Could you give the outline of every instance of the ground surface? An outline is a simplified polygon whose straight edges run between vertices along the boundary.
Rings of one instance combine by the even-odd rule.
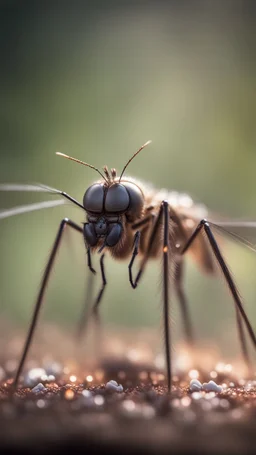
[[[19,452],[34,453],[56,452],[57,448],[72,453],[84,453],[98,449],[103,453],[144,453],[148,454],[173,453],[187,454],[194,453],[224,453],[239,454],[244,453],[255,454],[256,442],[256,379],[237,379],[232,372],[232,366],[221,364],[208,374],[195,370],[184,372],[174,378],[171,396],[167,394],[164,375],[156,369],[151,369],[136,363],[110,361],[103,364],[89,375],[79,378],[70,371],[59,364],[52,363],[43,371],[33,369],[28,371],[16,393],[11,394],[12,375],[3,368],[0,390],[0,447],[1,453]],[[198,376],[201,382],[212,379],[223,387],[221,393],[199,391],[191,392],[189,388],[190,379]],[[117,392],[105,386],[111,380],[115,380],[123,386],[123,392]]]

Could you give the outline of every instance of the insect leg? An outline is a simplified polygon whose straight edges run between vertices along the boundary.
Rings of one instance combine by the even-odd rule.
[[[166,356],[167,376],[168,390],[170,393],[171,387],[171,358],[170,356],[171,352],[170,345],[171,343],[170,338],[169,315],[169,205],[167,201],[163,201],[161,207],[163,211],[164,219],[164,227],[163,250],[163,276],[164,280],[163,284],[164,302],[164,329],[165,351]],[[161,208],[160,211],[161,214]]]
[[[191,318],[188,309],[187,299],[183,287],[183,269],[184,263],[181,259],[176,264],[174,280],[174,286],[180,305],[182,319],[184,323],[185,335],[187,342],[190,346],[194,344],[194,339]]]
[[[85,303],[81,317],[79,320],[77,334],[78,340],[84,335],[87,324],[89,321],[91,313],[93,317],[96,324],[99,326],[100,320],[98,312],[98,308],[100,303],[103,296],[104,290],[107,283],[105,275],[104,262],[104,253],[100,259],[100,265],[102,280],[102,286],[99,292],[93,305],[91,310],[87,311],[91,308],[90,302],[91,304],[92,299],[93,279],[93,275],[90,274],[88,279],[87,292]],[[94,269],[92,268],[91,263],[90,249],[88,247],[88,263],[89,269],[95,273]]]
[[[204,229],[208,239],[213,252],[224,276],[227,284],[232,295],[234,301],[237,314],[238,329],[239,337],[243,355],[246,362],[249,368],[247,348],[241,321],[238,322],[239,319],[242,318],[254,346],[256,349],[256,337],[253,329],[243,307],[242,301],[240,297],[236,286],[231,276],[230,272],[220,251],[217,243],[210,227],[210,223],[206,220],[202,220],[198,225],[194,232],[186,244],[181,252],[183,256],[189,248],[196,237],[198,236],[202,229]]]
[[[93,275],[90,273],[87,280],[86,292],[86,296],[82,313],[79,319],[77,330],[76,334],[78,339],[81,339],[82,335],[84,334],[86,325],[88,321],[89,314],[88,313],[88,309],[90,309],[90,304],[92,300],[93,280]],[[87,265],[90,271],[95,275],[96,273],[95,269],[92,267],[91,252],[90,247],[85,244],[87,249]]]
[[[160,225],[160,222],[162,218],[162,213],[163,209],[162,202],[159,212],[152,229],[147,248],[147,250],[140,265],[140,267],[132,286],[135,290],[141,277],[145,267],[150,255],[153,245],[155,239]],[[155,218],[155,215],[151,215],[150,218],[153,222]],[[138,223],[137,223],[133,226],[137,226],[140,224]],[[130,271],[129,269],[129,273],[130,275]]]
[[[185,333],[185,337],[187,342],[190,346],[194,344],[194,338],[193,334],[191,318],[188,306],[188,304],[183,285],[184,280],[183,276],[184,262],[180,256],[176,261],[176,265],[174,273],[174,286],[180,306],[181,312],[182,320],[184,324]],[[172,207],[169,207],[169,215],[172,222],[177,226],[180,239],[184,245],[187,240],[187,235],[180,218]]]
[[[100,291],[99,291],[92,308],[92,316],[95,327],[95,340],[94,344],[96,348],[96,356],[99,357],[101,353],[101,347],[103,346],[102,335],[101,325],[101,321],[99,313],[99,306],[102,299],[105,288],[107,282],[105,274],[104,259],[105,255],[104,252],[101,256],[100,261],[100,267],[102,279],[102,285]]]
[[[143,219],[137,222],[132,225],[132,229],[137,229],[139,227],[145,226],[144,225],[149,223],[154,217],[154,215],[153,214],[149,214],[151,215],[147,216]]]
[[[129,272],[129,280],[131,284],[131,285],[135,290],[136,286],[133,280],[132,271],[132,267],[135,259],[138,253],[138,250],[140,238],[140,231],[136,231],[134,239],[134,245],[132,257],[130,262],[128,266]]]
[[[136,231],[134,238],[133,251],[132,257],[130,262],[128,266],[129,274],[129,280],[133,289],[137,288],[138,281],[141,276],[143,270],[139,270],[135,280],[133,280],[132,269],[135,258],[138,253],[138,251],[140,239],[141,232],[140,231]],[[138,228],[146,225],[150,223],[148,222],[153,222],[155,215],[151,214],[140,221],[133,224],[132,227],[134,230]],[[146,262],[148,258],[148,255],[146,259],[146,260],[141,263],[140,269],[144,268]]]
[[[71,227],[80,233],[83,233],[83,229],[78,225],[72,221],[66,218],[61,221],[52,249],[48,262],[45,269],[41,285],[34,310],[31,322],[29,328],[26,340],[24,346],[21,358],[15,377],[13,385],[14,390],[17,388],[18,382],[23,369],[24,364],[30,347],[38,319],[39,314],[44,295],[49,278],[53,265],[60,243],[64,230],[67,225]]]
[[[105,254],[102,254],[101,258],[100,259],[100,267],[102,279],[102,285],[100,290],[98,294],[92,309],[92,312],[95,318],[98,318],[98,308],[101,300],[107,283],[105,274],[104,261]]]
[[[96,274],[96,272],[94,268],[92,267],[91,254],[90,247],[87,247],[87,265],[90,271],[94,274]]]
[[[66,193],[66,192],[61,191],[58,193],[76,205],[84,210],[85,210],[83,206],[75,199]]]
[[[136,250],[138,239],[140,237],[135,238],[135,247],[133,253],[132,259],[129,265],[129,276],[133,287],[136,288],[150,254],[157,234],[161,225],[162,217],[163,219],[163,293],[163,300],[164,306],[163,310],[164,324],[164,336],[165,350],[167,373],[168,392],[171,390],[171,360],[169,321],[169,205],[167,201],[163,201],[161,204],[158,215],[154,224],[152,230],[149,240],[147,251],[142,262],[135,281],[131,280],[131,267],[136,255]]]
[[[249,354],[246,340],[244,330],[242,318],[240,313],[237,307],[236,308],[236,318],[238,331],[241,348],[242,354],[244,361],[247,366],[248,372],[253,373],[254,373],[253,370],[251,360]]]
[[[76,336],[79,341],[82,337],[85,331],[86,326],[89,318],[90,311],[92,299],[93,288],[94,276],[90,273],[87,278],[86,293],[85,301],[83,307],[81,316],[80,316],[77,328],[77,331]]]
[[[242,318],[245,324],[248,331],[250,337],[255,348],[256,348],[256,336],[243,307],[242,301],[239,295],[238,291],[220,251],[214,236],[210,227],[209,223],[204,223],[204,228],[214,253],[224,275],[234,300],[236,304],[236,314],[238,329],[239,336],[242,352],[244,360],[247,365],[249,372],[251,368],[245,336],[241,319]]]

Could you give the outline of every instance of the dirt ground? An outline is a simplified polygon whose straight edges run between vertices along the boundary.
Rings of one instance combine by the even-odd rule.
[[[131,453],[162,454],[168,453],[189,454],[219,454],[223,453],[236,454],[255,454],[256,442],[256,378],[236,380],[230,366],[211,372],[211,377],[207,377],[204,371],[193,370],[174,376],[171,394],[167,392],[164,375],[156,369],[145,368],[145,365],[126,361],[120,362],[107,360],[91,374],[86,376],[82,380],[69,372],[59,364],[51,364],[46,372],[34,369],[27,372],[17,391],[12,393],[12,375],[5,371],[0,388],[0,453],[48,453],[62,451],[72,453],[87,453],[93,451],[115,454]],[[191,391],[189,387],[191,377],[199,377],[202,383],[214,377],[215,382],[222,385],[222,392]],[[118,391],[107,383],[114,380],[123,387]]]

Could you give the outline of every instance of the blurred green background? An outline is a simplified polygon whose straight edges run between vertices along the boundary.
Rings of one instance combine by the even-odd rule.
[[[0,182],[40,182],[64,190],[81,201],[85,190],[98,177],[94,171],[55,156],[56,150],[66,153],[100,167],[106,164],[120,171],[131,155],[149,138],[152,142],[129,167],[128,174],[159,187],[185,191],[215,212],[234,217],[256,218],[255,171],[256,167],[255,132],[256,99],[255,82],[256,71],[255,54],[255,2],[242,0],[225,1],[90,1],[10,1],[1,1],[0,27],[1,45],[1,113]],[[2,319],[7,318],[20,327],[27,327],[43,270],[60,220],[66,215],[79,223],[84,220],[83,212],[71,206],[63,206],[0,221],[0,304]],[[106,271],[108,283],[102,308],[104,323],[137,328],[152,327],[161,338],[161,266],[157,263],[150,264],[139,288],[135,292],[129,286],[127,263],[118,263],[108,258]],[[186,287],[190,300],[194,322],[201,341],[215,340],[224,353],[237,349],[235,320],[232,301],[222,280],[202,276],[194,264],[187,260]],[[84,243],[77,233],[66,234],[45,302],[44,319],[72,330],[81,310],[87,273]],[[249,316],[256,328],[255,254],[227,240],[224,253],[245,299]],[[45,195],[1,193],[0,207],[5,208],[46,199]],[[172,304],[175,338],[182,338],[179,314],[175,299]],[[95,254],[94,265],[100,258]]]

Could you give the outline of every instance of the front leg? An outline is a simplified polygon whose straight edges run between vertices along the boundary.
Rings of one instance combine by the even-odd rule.
[[[131,260],[128,266],[129,272],[129,280],[134,290],[137,286],[140,279],[145,266],[149,256],[149,252],[151,251],[151,247],[152,239],[155,237],[154,230],[151,234],[148,250],[146,254],[143,259],[138,272],[136,276],[135,280],[133,280],[132,269],[135,258],[139,251],[139,246],[141,233],[140,231],[136,231],[134,238],[133,248],[133,252]],[[143,226],[143,228],[149,224],[150,222],[153,223],[155,218],[155,214],[152,214],[147,216],[143,219],[133,224],[132,227],[134,230]]]
[[[87,293],[84,308],[83,306],[83,311],[80,317],[77,330],[77,338],[79,339],[83,336],[85,336],[88,325],[92,317],[96,325],[96,338],[100,338],[99,332],[100,328],[100,323],[99,306],[102,299],[106,284],[107,284],[106,275],[105,277],[104,259],[105,255],[103,253],[100,259],[100,267],[102,283],[101,287],[91,307],[91,303],[93,299],[92,295],[93,293],[94,275],[90,273],[88,277],[87,286]],[[88,255],[88,265],[90,270],[94,273],[96,273],[94,269],[92,268],[90,252],[90,247],[87,251]]]
[[[85,246],[87,250],[87,265],[91,273],[89,275],[87,279],[86,294],[85,300],[82,311],[81,315],[78,322],[76,334],[77,339],[80,340],[84,334],[88,318],[88,308],[90,308],[90,306],[92,299],[93,277],[96,273],[96,272],[92,265],[91,254],[91,250],[85,241]]]
[[[132,266],[136,256],[139,242],[139,236],[137,231],[135,235],[134,248],[132,258],[129,267],[129,277],[133,288],[137,287],[140,278],[144,270],[146,264],[150,256],[154,242],[159,234],[159,230],[163,225],[163,244],[161,250],[163,254],[163,308],[164,330],[164,334],[165,352],[167,373],[168,393],[171,389],[171,349],[169,323],[169,233],[169,205],[167,201],[163,201],[161,205],[150,235],[147,250],[142,261],[140,268],[134,282],[131,273]]]
[[[93,315],[96,316],[98,315],[98,308],[102,298],[107,282],[105,274],[104,260],[105,254],[102,254],[102,255],[100,259],[100,266],[102,282],[102,285],[94,303],[92,310]]]
[[[15,391],[18,385],[19,381],[29,349],[31,345],[33,338],[38,319],[47,285],[52,271],[54,262],[58,251],[60,247],[62,237],[65,230],[66,226],[70,227],[74,230],[81,234],[83,231],[81,227],[68,218],[64,218],[61,222],[48,260],[43,276],[41,284],[30,324],[25,343],[23,347],[21,359],[20,359],[14,380],[13,385],[13,391]]]
[[[94,268],[92,266],[91,256],[91,252],[90,247],[89,248],[86,244],[87,252],[87,265],[90,271],[94,274],[96,274],[96,272]]]
[[[130,262],[128,266],[129,272],[129,280],[134,290],[137,286],[137,282],[133,280],[132,269],[134,261],[139,251],[140,233],[140,231],[136,231],[134,239],[134,244],[132,257]]]

